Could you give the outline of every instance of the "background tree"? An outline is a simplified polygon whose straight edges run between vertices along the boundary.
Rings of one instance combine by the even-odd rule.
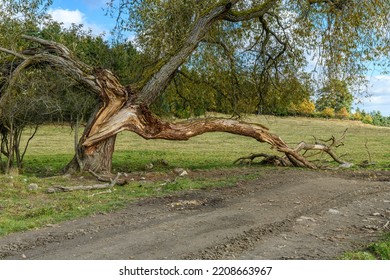
[[[353,95],[351,94],[345,81],[341,81],[337,79],[330,79],[332,80],[326,81],[325,85],[321,88],[318,95],[318,99],[316,101],[316,107],[320,112],[326,108],[332,108],[337,112],[341,110],[342,108],[346,108],[349,113],[352,106],[353,99]]]
[[[4,31],[0,36],[0,41],[10,49],[17,50],[21,47],[22,51],[20,55],[15,57],[6,56],[5,53],[0,53],[2,60],[0,71],[0,109],[1,153],[3,157],[2,168],[8,173],[11,169],[21,170],[23,166],[23,159],[29,144],[41,124],[49,122],[70,123],[76,131],[75,147],[78,145],[78,129],[81,124],[85,123],[98,105],[98,97],[90,93],[88,88],[82,86],[75,80],[52,68],[50,64],[42,63],[12,76],[13,71],[20,67],[25,57],[39,51],[39,45],[25,45],[26,41],[20,38],[21,34],[32,34],[39,37],[60,42],[70,46],[70,51],[92,65],[114,69],[123,76],[125,81],[135,77],[134,67],[125,67],[134,64],[129,61],[135,57],[135,49],[129,44],[118,47],[115,43],[112,47],[99,36],[94,36],[88,31],[83,31],[82,26],[74,25],[65,30],[60,24],[53,22],[43,14],[38,18],[46,23],[44,28],[37,26],[35,22],[25,22],[24,18],[13,17],[8,14],[1,14],[0,29]],[[31,135],[27,137],[27,141],[22,141],[22,134],[26,134],[27,130],[31,130]]]

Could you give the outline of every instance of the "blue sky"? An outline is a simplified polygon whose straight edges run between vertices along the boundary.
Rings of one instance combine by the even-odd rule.
[[[54,0],[52,6],[49,11],[53,18],[59,22],[63,22],[65,26],[69,26],[73,23],[79,24],[83,24],[87,29],[91,29],[93,33],[97,35],[103,33],[108,34],[115,24],[113,19],[105,15],[104,9],[108,0]]]
[[[104,9],[108,0],[54,0],[50,12],[53,18],[59,22],[63,22],[66,27],[73,23],[82,24],[88,29],[92,30],[95,35],[103,33],[108,34],[115,24],[114,20],[109,17],[105,16]],[[385,116],[390,116],[390,75],[383,75],[376,72],[373,74],[369,74],[367,77],[370,82],[368,86],[368,93],[372,96],[367,98],[362,99],[363,104],[357,104],[352,107],[363,109],[368,112],[379,110]]]

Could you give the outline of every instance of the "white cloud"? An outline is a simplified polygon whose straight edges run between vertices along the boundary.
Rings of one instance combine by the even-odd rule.
[[[390,75],[378,75],[367,78],[369,79],[368,93],[372,96],[362,99],[363,105],[362,105],[356,106],[369,112],[372,111],[379,111],[385,116],[390,116]]]
[[[99,35],[103,33],[108,34],[108,30],[100,25],[98,24],[92,23],[88,21],[85,15],[85,14],[78,10],[60,9],[61,8],[57,9],[54,9],[49,11],[49,13],[54,21],[56,21],[60,23],[62,23],[65,28],[69,28],[72,24],[81,25],[87,30],[92,30],[93,35]]]
[[[85,15],[81,12],[78,10],[58,9],[54,9],[56,10],[50,10],[49,13],[52,16],[53,20],[58,22],[63,23],[64,27],[69,27],[73,24],[84,24],[85,22]]]

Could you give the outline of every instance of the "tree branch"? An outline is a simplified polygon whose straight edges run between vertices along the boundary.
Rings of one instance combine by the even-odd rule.
[[[223,132],[245,136],[253,138],[260,142],[268,143],[277,151],[286,154],[295,166],[303,166],[311,168],[316,168],[316,166],[307,160],[301,155],[293,149],[289,148],[283,140],[277,136],[268,132],[268,128],[259,124],[242,122],[230,119],[206,118],[173,123],[165,122],[154,116],[146,107],[132,106],[123,109],[112,118],[100,126],[100,130],[88,137],[82,144],[86,148],[90,147],[120,132],[125,130],[134,132],[146,139],[184,140],[209,132]]]
[[[168,60],[149,80],[141,90],[137,99],[137,104],[144,104],[148,106],[153,103],[156,98],[165,90],[177,70],[187,59],[191,55],[214,22],[222,15],[227,12],[230,7],[223,1],[218,4],[208,12],[203,15],[194,25],[188,37],[183,46],[179,49],[177,53],[168,59]],[[228,1],[229,3],[233,1]]]
[[[12,55],[16,57],[20,58],[24,60],[28,57],[24,55],[10,50],[0,47],[0,52],[4,52]]]
[[[274,6],[279,1],[275,0],[269,0],[264,3],[248,10],[242,11],[238,11],[230,10],[227,14],[223,16],[223,20],[229,21],[232,22],[238,22],[245,21],[260,17],[262,16]]]
[[[183,45],[176,54],[169,58],[165,64],[152,76],[141,90],[137,100],[137,104],[144,104],[148,106],[153,103],[158,96],[163,92],[170,82],[177,70],[187,59],[197,47],[199,43],[207,33],[214,22],[219,20],[238,21],[248,20],[262,15],[276,4],[278,0],[269,0],[261,5],[255,7],[247,11],[231,11],[232,8],[239,0],[231,0],[229,1],[221,1],[197,20],[190,31],[187,39]]]

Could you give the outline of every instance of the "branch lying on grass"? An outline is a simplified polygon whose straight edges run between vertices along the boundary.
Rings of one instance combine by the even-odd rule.
[[[347,130],[345,130],[342,135],[338,140],[333,136],[327,140],[322,140],[318,141],[314,136],[315,142],[314,144],[309,144],[303,141],[298,144],[294,150],[297,154],[304,150],[304,152],[302,156],[309,157],[305,155],[307,151],[317,151],[321,153],[325,153],[329,155],[333,160],[339,164],[344,167],[351,167],[352,164],[342,160],[336,154],[336,153],[332,150],[344,145],[343,141],[344,141]],[[282,157],[274,155],[270,155],[262,153],[257,154],[252,154],[246,157],[242,157],[236,160],[233,164],[252,164],[255,159],[260,157],[265,158],[259,164],[265,164],[277,166],[297,166],[295,159],[291,157],[287,154]]]
[[[50,188],[46,189],[48,193],[67,192],[83,190],[88,190],[105,189],[109,189],[115,186],[119,177],[122,174],[118,173],[116,177],[109,183],[103,184],[98,184],[86,186],[85,185],[75,186],[69,186],[71,187],[63,186],[54,186]]]

